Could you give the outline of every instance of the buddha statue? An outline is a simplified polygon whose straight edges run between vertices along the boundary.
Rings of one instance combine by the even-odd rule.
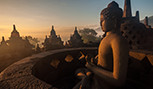
[[[91,73],[86,74],[87,78],[89,76],[91,79],[86,78],[80,86],[80,87],[78,88],[83,89],[82,87],[85,82],[91,81],[90,84],[86,84],[88,88],[89,89],[113,89],[117,88],[117,89],[123,86],[124,86],[126,79],[128,64],[128,55],[129,51],[128,44],[125,39],[121,36],[120,29],[121,22],[123,13],[121,8],[119,8],[119,5],[114,1],[113,1],[101,12],[100,24],[102,29],[106,34],[106,35],[102,40],[99,46],[98,53],[98,61],[97,65],[91,62],[87,62],[86,66],[87,68]],[[90,74],[92,74],[92,78],[91,76]]]

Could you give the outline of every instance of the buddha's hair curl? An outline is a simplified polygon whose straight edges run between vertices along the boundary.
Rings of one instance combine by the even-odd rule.
[[[123,12],[121,8],[119,8],[119,5],[114,1],[113,1],[109,4],[108,4],[107,8],[106,8],[101,11],[101,15],[103,16],[103,19],[100,20],[102,21],[104,19],[114,19],[121,20],[122,18]]]

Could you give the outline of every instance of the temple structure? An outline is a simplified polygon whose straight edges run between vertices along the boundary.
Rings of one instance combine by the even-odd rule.
[[[138,50],[144,49],[147,50],[151,50],[153,49],[152,44],[153,46],[153,40],[150,39],[153,38],[153,30],[149,24],[148,26],[148,18],[146,17],[143,25],[143,23],[140,23],[139,15],[139,11],[136,11],[136,16],[132,16],[131,8],[131,4],[130,0],[125,0],[124,10],[123,15],[123,21],[121,27],[121,32],[122,34],[128,41],[131,49]]]
[[[144,25],[147,27],[145,28],[151,29],[151,27],[148,22],[148,16],[146,16],[144,20]]]
[[[70,35],[70,41],[69,39],[67,45],[68,43],[70,47],[79,47],[83,46],[83,40],[80,38],[82,38],[79,34],[77,30],[77,27],[75,27],[74,33],[71,37]]]
[[[10,39],[13,38],[20,38],[20,34],[19,33],[16,29],[15,25],[13,25],[13,32],[12,30]]]
[[[9,48],[7,42],[6,43],[5,39],[3,35],[2,40],[0,43],[0,55],[1,53],[0,57],[3,56],[5,56],[6,53],[9,53]]]
[[[8,46],[5,40],[4,36],[2,36],[2,40],[0,46],[3,47],[3,46],[6,47]]]
[[[40,53],[41,52],[41,48],[40,48],[39,44],[37,44],[35,50],[36,53]]]
[[[80,80],[76,80],[76,77],[76,73],[81,71],[74,71],[81,67],[82,69],[86,68],[84,64],[88,64],[85,62],[90,60],[87,55],[91,55],[91,63],[93,60],[91,67],[93,67],[93,63],[97,64],[97,60],[101,57],[97,56],[98,49],[95,47],[81,47],[79,48],[72,48],[49,51],[40,53],[24,59],[17,62],[10,66],[0,73],[0,89],[9,89],[24,88],[28,89],[32,87],[36,89],[38,88],[47,89],[70,89]],[[129,58],[128,63],[127,81],[125,86],[119,87],[124,82],[120,80],[121,84],[117,84],[118,82],[115,82],[115,85],[110,85],[111,89],[153,89],[153,61],[153,46],[152,48],[153,42],[153,28],[147,28],[149,22],[146,17],[145,24],[138,22],[140,21],[139,16],[139,11],[136,12],[136,16],[132,16],[130,9],[130,3],[125,3],[126,9],[124,12],[123,21],[121,27],[121,31],[122,35],[126,38],[130,45],[131,50],[130,50],[128,58]],[[80,78],[84,77],[83,81],[81,81],[85,86],[92,85],[96,86],[88,88],[81,87],[87,89],[93,88],[94,89],[109,89],[104,87],[100,88],[96,85],[102,84],[108,86],[107,81],[106,83],[98,77],[102,75],[100,74],[97,78],[94,73],[86,72],[88,70],[83,70],[82,74],[77,74],[81,76]],[[119,58],[124,56],[117,56],[115,54],[120,52],[115,50],[114,53],[108,53],[117,46],[107,45],[104,46],[100,46],[103,47],[101,51],[106,51],[102,56],[106,55],[105,58],[111,59],[110,62],[114,58]],[[70,42],[71,46],[73,44],[77,46],[82,43],[81,38],[78,33],[77,29],[76,27],[74,33],[71,37],[69,41],[65,43],[68,47]],[[51,43],[51,39],[57,39],[58,37],[55,31],[52,26],[51,36],[45,38],[44,45],[47,49]],[[108,77],[110,82],[114,76],[116,76],[115,80],[126,79],[121,77],[117,75],[110,73],[114,71],[110,71],[108,75],[112,76],[112,77],[106,76],[105,81]],[[8,44],[3,37],[0,43],[0,47],[5,46],[7,49]],[[125,71],[124,67],[120,68],[119,67],[123,66],[120,61],[115,63],[120,65],[115,68],[121,70]],[[98,65],[98,71],[105,70],[103,73],[111,70],[102,68]],[[13,33],[17,39],[20,39],[20,35],[15,31]],[[127,46],[124,45],[122,51],[125,52]],[[128,62],[124,60],[128,57],[122,58],[122,63]],[[97,80],[103,83],[97,83],[91,84]],[[130,2],[130,0],[125,0],[125,2]],[[96,79],[91,79],[94,75]],[[121,50],[119,46],[117,50]],[[109,60],[101,62],[109,62]],[[106,43],[109,41],[105,39]],[[109,48],[107,53],[106,49]],[[112,62],[109,64],[114,65]],[[14,35],[10,40],[14,38]],[[0,69],[2,66],[0,63]],[[115,73],[121,73],[120,71]],[[92,75],[89,78],[88,75]],[[117,85],[117,88],[113,87]],[[6,60],[2,61],[5,63]],[[115,56],[110,56],[114,54]],[[12,57],[8,59],[13,59]],[[103,66],[108,66],[107,64]],[[108,67],[111,68],[113,67]]]
[[[125,2],[124,7],[123,17],[132,17],[131,8],[131,4],[130,0],[125,0],[124,4]]]
[[[13,32],[12,30],[11,35],[9,39],[10,40],[5,41],[4,37],[2,37],[2,41],[0,45],[0,49],[1,53],[0,51],[1,54],[5,54],[4,50],[5,52],[6,50],[8,54],[8,50],[12,55],[24,56],[28,56],[32,54],[32,48],[33,46],[29,43],[28,39],[23,40],[19,33],[16,29],[15,25],[13,25]]]
[[[54,31],[54,26],[52,26],[52,29],[50,33],[49,38],[46,36],[46,37],[43,44],[44,46],[44,50],[49,50],[63,48],[64,46],[63,45],[63,41],[62,41],[60,36],[57,36],[55,30]]]

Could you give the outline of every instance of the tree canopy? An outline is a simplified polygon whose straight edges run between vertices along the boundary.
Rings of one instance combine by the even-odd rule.
[[[37,44],[40,42],[37,37],[36,39],[34,36],[34,38],[31,36],[26,36],[30,43],[35,46]],[[25,39],[25,37],[22,38]]]
[[[97,35],[97,32],[93,29],[88,28],[84,28],[84,29],[79,30],[79,32],[82,37],[84,43],[96,42],[100,40],[99,37],[95,36]]]

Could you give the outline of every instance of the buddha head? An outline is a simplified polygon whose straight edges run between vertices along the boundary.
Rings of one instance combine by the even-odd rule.
[[[108,4],[107,8],[103,9],[101,12],[100,17],[101,15],[100,19],[100,23],[101,27],[104,32],[108,32],[112,30],[116,30],[120,28],[120,26],[122,18],[123,12],[121,8],[119,8],[119,5],[114,1],[113,1],[109,4]]]

